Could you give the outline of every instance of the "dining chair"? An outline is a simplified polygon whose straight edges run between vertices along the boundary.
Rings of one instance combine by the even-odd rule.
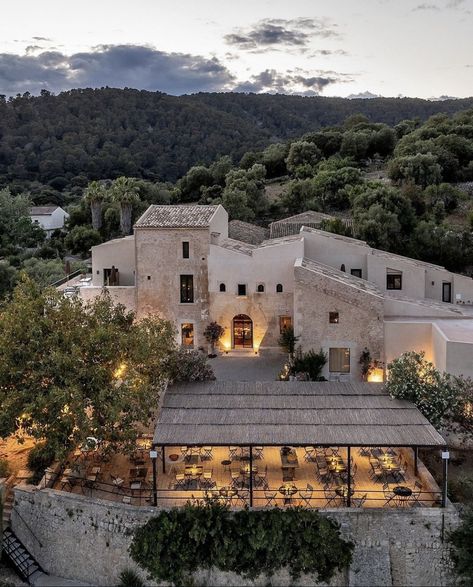
[[[315,454],[315,450],[313,446],[307,446],[303,448],[305,452],[304,456],[304,460],[307,462],[313,462],[314,460]]]
[[[202,460],[211,460],[213,459],[212,448],[211,446],[203,446],[202,449],[201,456]]]
[[[266,490],[264,492],[264,497],[265,495],[266,502],[265,506],[267,507],[272,506],[276,506],[277,504],[276,497],[277,499],[277,492],[274,492]]]
[[[394,492],[393,491],[389,489],[389,485],[385,482],[383,485],[383,493],[385,501],[383,505],[383,507],[391,507],[394,505],[393,501],[396,496]]]
[[[305,506],[310,507],[310,501],[312,497],[314,489],[309,483],[308,483],[305,490],[299,492],[299,495],[301,499],[301,505]]]
[[[177,473],[175,476],[175,483],[174,488],[177,489],[181,489],[185,488],[186,482],[186,477],[184,473]]]
[[[230,446],[229,449],[229,460],[236,460],[238,451],[238,447],[234,446]]]
[[[254,450],[254,459],[259,460],[261,460],[265,457],[263,456],[264,448],[261,446],[255,446],[253,450]]]
[[[355,507],[362,507],[365,502],[367,498],[367,493],[365,493],[359,498],[352,498],[351,500],[351,504]]]
[[[237,497],[237,503],[242,505],[244,506],[249,504],[249,500],[250,494],[249,490],[244,489],[239,491],[236,497]]]
[[[324,494],[327,501],[326,505],[327,507],[331,505],[338,505],[338,503],[340,499],[338,495],[336,494],[334,490],[324,489]]]

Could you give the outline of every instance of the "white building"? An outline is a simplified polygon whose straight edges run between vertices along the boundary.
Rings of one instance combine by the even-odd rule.
[[[64,226],[69,214],[59,206],[35,206],[30,209],[30,217],[33,223],[37,224],[46,231],[47,238],[50,238],[52,234],[55,230],[61,230]]]
[[[359,355],[367,347],[373,359],[385,364],[407,350],[423,350],[439,369],[473,377],[473,279],[452,273],[442,267],[373,249],[364,242],[303,226],[297,234],[258,241],[258,231],[248,226],[249,242],[245,242],[245,223],[237,226],[240,240],[229,238],[228,215],[222,206],[151,206],[137,222],[132,236],[110,241],[92,248],[93,279],[91,285],[79,289],[83,299],[91,299],[107,287],[113,297],[141,316],[156,313],[175,322],[180,344],[195,348],[208,346],[202,332],[213,319],[226,328],[220,347],[225,351],[276,349],[281,330],[291,323],[304,350],[323,348],[329,358],[323,374],[330,379],[358,379],[360,375]]]

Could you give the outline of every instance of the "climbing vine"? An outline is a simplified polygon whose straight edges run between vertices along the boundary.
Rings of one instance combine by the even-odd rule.
[[[163,511],[136,530],[129,550],[133,560],[149,573],[149,578],[159,581],[169,581],[175,585],[192,584],[192,572],[213,567],[222,571],[232,571],[252,580],[262,573],[269,577],[282,568],[287,568],[295,581],[302,574],[316,574],[319,581],[328,581],[336,571],[349,567],[354,544],[341,538],[337,522],[321,516],[317,511],[302,508],[230,511],[220,503],[206,503]]]

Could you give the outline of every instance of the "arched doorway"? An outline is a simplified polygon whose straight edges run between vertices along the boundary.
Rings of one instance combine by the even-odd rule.
[[[249,316],[241,314],[234,317],[232,322],[233,342],[233,348],[253,348],[253,323]]]

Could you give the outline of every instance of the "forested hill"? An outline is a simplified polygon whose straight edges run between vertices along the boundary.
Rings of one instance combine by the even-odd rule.
[[[367,100],[351,100],[336,98],[220,93],[174,97],[157,92],[106,88],[68,91],[55,96],[45,92],[39,97],[23,96],[6,101],[0,97],[0,187],[9,185],[14,192],[29,190],[33,195],[41,193],[43,199],[61,192],[80,193],[89,180],[116,177],[123,175],[154,180],[174,181],[196,163],[209,163],[219,155],[230,154],[235,162],[248,150],[258,150],[272,142],[300,136],[309,131],[340,123],[353,113],[363,113],[372,121],[395,124],[404,119],[417,117],[423,120],[436,113],[443,112],[450,114],[473,106],[473,98],[436,102],[404,98],[400,99],[382,98]]]

